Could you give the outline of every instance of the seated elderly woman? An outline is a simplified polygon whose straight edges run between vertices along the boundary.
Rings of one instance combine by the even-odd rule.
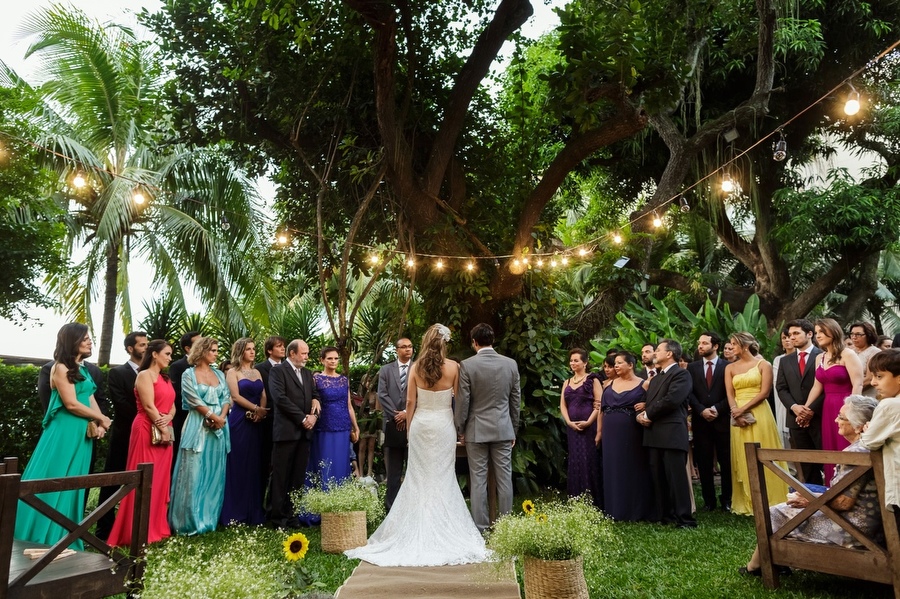
[[[881,517],[875,481],[870,470],[843,493],[830,501],[829,506],[836,511],[841,512],[843,517],[867,536],[876,537],[882,534]],[[859,395],[851,395],[846,398],[835,421],[841,435],[851,443],[843,452],[869,452],[861,443],[860,437],[866,423],[870,420],[877,403],[875,399]],[[787,536],[792,539],[815,543],[840,545],[849,548],[861,546],[851,535],[820,511],[817,511]],[[787,502],[770,507],[772,527],[775,531],[809,505],[808,499],[796,493],[789,493]],[[739,570],[742,575],[761,576],[759,552],[757,547],[747,565]],[[831,480],[832,487],[853,469],[851,465],[838,464]],[[784,568],[781,573],[789,573]]]

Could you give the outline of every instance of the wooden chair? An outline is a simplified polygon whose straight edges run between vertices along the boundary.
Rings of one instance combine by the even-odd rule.
[[[895,598],[900,599],[900,540],[895,513],[886,507],[884,501],[885,486],[882,455],[880,451],[868,453],[831,451],[760,449],[759,444],[746,443],[745,447],[754,512],[763,583],[768,588],[778,588],[779,578],[775,564],[888,584],[893,586]],[[829,501],[851,486],[869,471],[874,472],[886,543],[885,548],[852,525],[828,505]],[[764,472],[770,470],[809,500],[809,505],[774,532],[770,516]],[[779,462],[851,464],[853,469],[825,493],[816,497],[795,478],[775,463]],[[820,544],[791,539],[788,535],[818,510],[855,538],[864,547],[855,549],[829,544]]]
[[[147,541],[153,464],[139,464],[137,471],[97,474],[75,477],[22,481],[16,470],[16,458],[6,458],[0,475],[0,599],[51,598],[58,599],[76,597],[87,599],[124,593],[143,576],[143,552]],[[133,489],[135,495],[131,549],[128,554],[105,543],[88,530]],[[37,495],[44,493],[122,485],[120,489],[78,523],[53,509]],[[13,539],[18,504],[21,500],[70,532],[52,547]],[[54,562],[54,558],[77,539],[82,539],[87,547],[97,551],[80,551]],[[33,561],[22,552],[28,548],[48,549],[47,554]]]

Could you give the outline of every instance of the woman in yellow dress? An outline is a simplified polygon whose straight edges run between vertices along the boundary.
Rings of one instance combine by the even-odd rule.
[[[758,442],[762,448],[783,448],[772,411],[767,402],[773,383],[772,365],[758,356],[759,344],[753,336],[745,332],[732,334],[730,340],[736,360],[727,366],[725,372],[726,391],[731,410],[732,421],[731,436],[731,454],[733,487],[732,498],[732,513],[752,516],[753,510],[744,444]],[[787,485],[773,473],[767,470],[765,474],[769,506],[783,502],[788,490]],[[780,467],[787,469],[783,462],[779,462]]]

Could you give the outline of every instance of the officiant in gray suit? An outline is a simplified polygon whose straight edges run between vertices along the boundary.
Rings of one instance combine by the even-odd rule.
[[[385,501],[386,510],[389,511],[399,491],[404,464],[407,458],[406,400],[409,371],[412,364],[413,346],[409,339],[401,338],[396,341],[397,360],[384,365],[379,371],[377,393],[379,402],[383,411],[384,433],[384,450],[387,485]]]
[[[472,345],[477,354],[461,362],[459,381],[459,394],[456,400],[456,424],[466,446],[470,473],[469,482],[472,517],[478,529],[483,532],[491,525],[488,503],[488,474],[489,464],[495,474],[498,499],[498,511],[500,515],[511,512],[513,495],[511,465],[511,459],[521,408],[519,372],[515,361],[499,354],[493,349],[494,331],[488,324],[480,323],[471,330]]]

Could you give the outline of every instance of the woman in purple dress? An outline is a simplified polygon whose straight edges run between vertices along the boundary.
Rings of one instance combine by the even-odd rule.
[[[626,351],[615,356],[617,378],[604,389],[600,403],[601,411],[597,433],[601,442],[603,461],[604,510],[611,518],[621,521],[657,521],[659,517],[655,510],[653,488],[646,451],[643,446],[643,428],[635,419],[635,414],[643,410],[646,394],[643,384],[644,380],[634,375],[635,357]]]
[[[326,347],[321,350],[320,357],[323,367],[323,372],[314,374],[314,380],[318,390],[321,407],[321,417],[317,423],[311,447],[308,474],[313,474],[313,483],[320,483],[326,488],[333,482],[341,482],[351,476],[351,458],[352,444],[359,439],[359,429],[349,391],[349,382],[347,377],[336,372],[340,357],[337,347]]]
[[[219,523],[226,525],[236,522],[254,525],[264,523],[262,478],[259,471],[261,460],[261,431],[260,424],[267,415],[267,400],[261,375],[254,367],[256,353],[254,340],[242,337],[233,344],[231,355],[232,368],[227,373],[226,380],[231,396],[233,408],[227,417],[231,438],[231,450],[227,458],[224,500]]]
[[[816,357],[815,383],[811,389],[805,403],[808,408],[824,391],[824,400],[821,405],[822,421],[822,450],[842,450],[849,446],[849,442],[838,434],[834,423],[846,397],[852,394],[861,394],[864,375],[864,368],[856,352],[844,345],[844,337],[842,327],[833,319],[827,318],[814,321],[816,342],[823,352]],[[825,464],[825,480],[831,481],[834,471],[834,464]],[[798,418],[798,424],[807,426],[808,420],[801,422]]]
[[[560,409],[563,420],[567,427],[568,453],[567,484],[567,492],[569,496],[577,496],[585,492],[590,492],[594,504],[600,507],[603,500],[596,437],[598,411],[594,406],[601,393],[601,384],[597,375],[586,372],[588,355],[585,349],[576,348],[569,351],[569,362],[573,376],[564,383],[560,399]]]

